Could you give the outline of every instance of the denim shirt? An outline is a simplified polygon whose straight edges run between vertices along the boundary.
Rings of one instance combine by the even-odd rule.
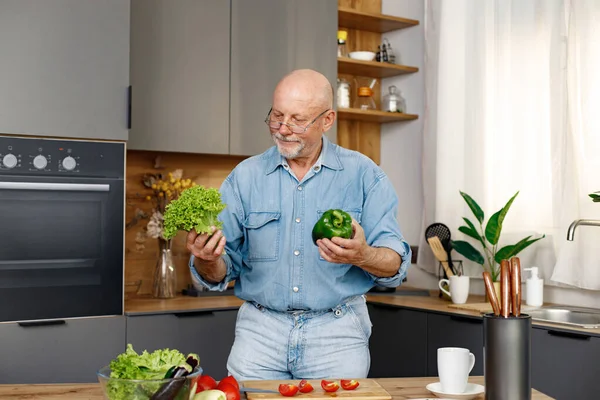
[[[355,296],[364,294],[376,284],[387,287],[399,286],[407,271],[411,258],[410,247],[403,237],[396,219],[398,199],[391,183],[381,168],[364,155],[335,145],[324,136],[321,156],[300,183],[275,145],[265,152],[242,161],[229,175],[220,188],[223,201],[227,206],[218,218],[223,222],[223,231],[227,241],[223,258],[227,266],[227,274],[223,281],[213,284],[202,279],[194,267],[192,255],[190,265],[194,286],[223,291],[230,280],[235,280],[234,293],[238,297],[277,311],[330,309]],[[354,265],[330,263],[324,260],[312,240],[312,229],[324,211],[331,209],[342,209],[349,213],[363,228],[369,246],[389,248],[398,253],[402,260],[395,275],[390,277],[377,277]]]

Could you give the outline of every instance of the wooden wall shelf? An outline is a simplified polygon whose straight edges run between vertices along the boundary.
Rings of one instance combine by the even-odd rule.
[[[342,108],[337,111],[339,120],[346,120],[368,122],[381,123],[405,121],[418,119],[418,115],[413,114],[397,113],[386,112],[384,111],[352,109]]]
[[[359,11],[350,8],[342,7],[338,7],[338,25],[345,28],[362,30],[379,33],[383,33],[391,31],[419,25],[419,21],[410,19],[402,18],[380,14],[371,13]]]
[[[418,72],[420,70],[416,67],[406,66],[381,62],[356,60],[348,58],[338,58],[338,73],[377,78],[385,78],[405,74]]]

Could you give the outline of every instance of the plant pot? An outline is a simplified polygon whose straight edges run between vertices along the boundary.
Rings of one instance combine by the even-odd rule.
[[[167,241],[159,239],[159,254],[154,273],[153,282],[153,297],[166,299],[169,298],[173,298],[176,296],[177,282],[177,278],[175,264],[174,266],[171,250],[171,241]]]

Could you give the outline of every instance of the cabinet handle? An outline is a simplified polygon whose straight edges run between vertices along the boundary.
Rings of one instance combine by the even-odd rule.
[[[131,84],[128,88],[128,92],[127,94],[128,98],[127,111],[127,128],[131,130],[132,122],[132,88]]]
[[[211,310],[201,311],[203,310],[196,310],[198,311],[188,312],[174,313],[174,315],[178,318],[190,318],[200,316],[202,316],[211,315],[215,313]]]
[[[557,331],[553,330],[548,330],[547,332],[549,335],[561,337],[570,338],[580,340],[590,340],[591,336],[590,335],[580,334],[572,332]]]
[[[18,325],[25,328],[28,327],[52,326],[55,325],[62,325],[66,324],[66,320],[43,320],[39,321],[18,322]]]
[[[481,324],[483,323],[483,319],[473,318],[459,316],[455,315],[452,315],[451,314],[450,319],[459,322],[464,322],[474,324]]]

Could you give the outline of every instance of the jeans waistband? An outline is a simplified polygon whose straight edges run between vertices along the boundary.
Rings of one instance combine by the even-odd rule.
[[[248,301],[260,310],[267,310],[271,312],[284,314],[287,315],[294,315],[315,316],[325,314],[331,312],[338,313],[345,308],[352,305],[354,303],[363,303],[366,299],[366,295],[357,295],[347,299],[343,302],[333,307],[323,309],[315,310],[277,310],[271,309],[260,304],[254,301]]]

